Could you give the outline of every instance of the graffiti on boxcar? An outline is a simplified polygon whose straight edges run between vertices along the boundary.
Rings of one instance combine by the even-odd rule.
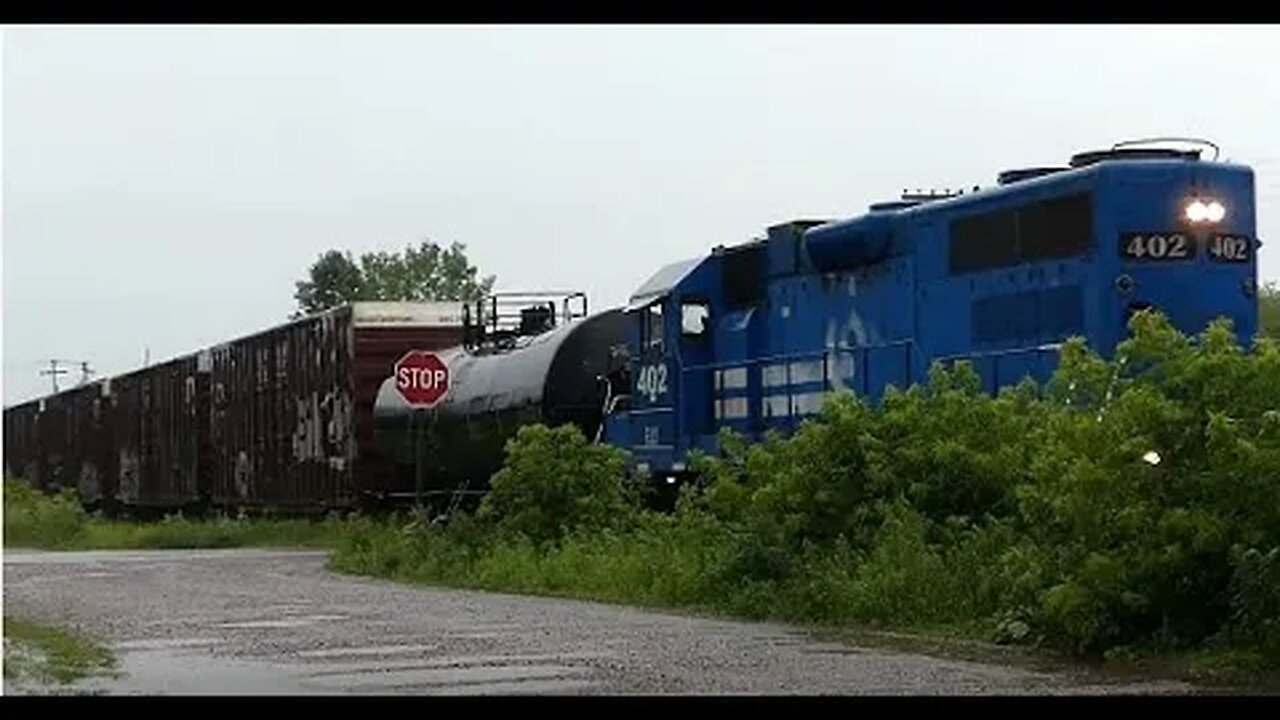
[[[328,422],[326,427],[328,444],[334,450],[329,453],[330,457],[346,458],[354,435],[352,400],[346,392],[329,393],[326,399]]]
[[[63,481],[64,459],[62,454],[59,453],[49,454],[47,462],[50,469],[46,481],[49,488],[54,491],[61,491],[65,485]]]
[[[96,502],[100,500],[102,494],[98,468],[93,462],[86,460],[82,462],[77,488],[81,498],[88,502]]]
[[[128,504],[136,503],[140,495],[140,479],[139,475],[140,465],[137,453],[132,448],[122,448],[119,452],[119,498],[121,502]]]
[[[324,452],[319,402],[316,394],[312,393],[307,399],[297,399],[296,427],[293,436],[293,451],[294,459],[298,462],[321,459],[325,456]]]
[[[251,466],[248,455],[245,451],[241,451],[237,454],[234,472],[234,480],[237,494],[241,499],[245,499],[249,498],[252,488]]]
[[[292,438],[294,460],[300,463],[315,461],[339,468],[345,465],[352,433],[352,412],[350,399],[346,393],[330,390],[322,401],[314,391],[307,398],[297,400],[296,426]]]

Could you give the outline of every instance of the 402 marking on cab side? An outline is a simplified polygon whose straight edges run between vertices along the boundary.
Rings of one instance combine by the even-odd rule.
[[[667,393],[667,366],[663,364],[643,366],[637,376],[636,388],[637,392],[648,399],[651,404]]]

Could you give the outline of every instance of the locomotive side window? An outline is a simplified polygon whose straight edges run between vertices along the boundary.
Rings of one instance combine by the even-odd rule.
[[[765,247],[761,245],[754,245],[743,248],[734,248],[726,251],[722,266],[725,302],[729,307],[734,308],[756,304],[763,298],[765,289],[764,276],[764,255]]]
[[[950,272],[956,274],[987,270],[1050,259],[1083,255],[1089,247],[1093,229],[1093,208],[1089,193],[1047,199],[1013,209],[996,211],[958,218],[950,224]]]
[[[663,337],[663,327],[662,304],[660,300],[646,307],[642,316],[642,343],[645,348],[661,348]]]
[[[685,300],[682,305],[682,334],[686,337],[700,337],[705,335],[709,324],[710,309],[707,301],[695,300]]]

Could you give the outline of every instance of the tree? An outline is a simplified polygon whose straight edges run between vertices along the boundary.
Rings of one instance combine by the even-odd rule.
[[[1259,290],[1259,333],[1280,340],[1280,288],[1274,283],[1266,283]]]
[[[470,264],[465,253],[465,244],[453,243],[447,250],[430,241],[422,241],[418,247],[409,246],[402,252],[372,252],[363,254],[357,262],[350,253],[331,250],[321,255],[310,268],[308,279],[297,282],[295,296],[298,306],[295,317],[322,311],[348,302],[378,300],[391,301],[475,301],[491,291],[495,281],[495,276],[480,277],[477,268]]]

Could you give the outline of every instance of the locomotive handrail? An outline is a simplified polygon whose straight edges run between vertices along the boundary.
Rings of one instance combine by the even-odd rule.
[[[1214,151],[1214,162],[1218,159],[1220,152],[1219,146],[1211,141],[1200,138],[1180,137],[1155,137],[1117,142],[1112,147],[1113,151],[1125,146],[1158,143],[1180,142],[1185,143],[1197,143],[1211,147]]]
[[[706,363],[680,368],[679,381],[683,386],[686,373],[744,368],[753,369],[761,366],[783,364],[786,380],[772,392],[766,393],[761,389],[761,397],[795,396],[797,392],[792,388],[821,383],[824,393],[833,388],[832,357],[841,354],[854,354],[869,350],[906,347],[916,356],[920,352],[918,344],[911,339],[903,339],[872,346],[838,347],[770,355],[741,360]],[[796,383],[792,375],[792,364],[799,361],[817,361],[822,363],[821,379]],[[642,415],[674,412],[674,407],[669,405],[630,409],[631,414]],[[785,415],[773,416],[780,419],[794,420],[797,416],[789,407]],[[738,389],[749,396],[751,391],[746,387]],[[750,416],[741,420],[750,420]],[[908,367],[908,375],[912,374]]]
[[[1037,353],[1061,349],[1065,343],[1059,342],[1054,342],[1028,347],[1022,347],[953,354],[935,357],[935,362],[947,362],[977,358],[984,358],[1003,355]]]
[[[688,366],[684,371],[731,369],[741,367],[747,367],[764,364],[776,364],[780,362],[802,359],[819,359],[827,357],[830,353],[852,353],[869,350],[907,346],[918,353],[918,345],[911,339],[893,341],[877,345],[846,347],[826,348],[816,351],[810,351],[788,354],[778,354],[737,361],[726,361]]]

